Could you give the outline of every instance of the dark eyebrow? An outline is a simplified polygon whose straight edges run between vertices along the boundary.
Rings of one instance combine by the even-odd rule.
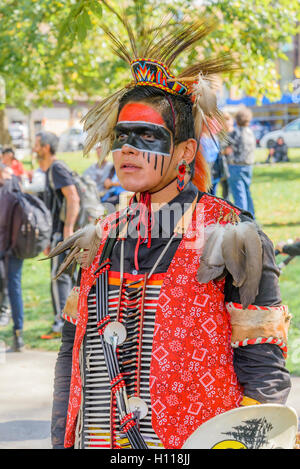
[[[166,132],[169,134],[171,134],[170,130],[164,127],[151,123],[143,123],[135,122],[125,123],[120,122],[122,123],[117,123],[117,124],[114,130],[118,132],[122,132],[126,133],[131,130],[135,131],[138,130],[138,133],[142,133],[151,132],[157,137],[155,138],[161,138],[165,137]]]
[[[150,127],[146,124],[138,124],[140,123],[135,124],[133,123],[131,124],[120,123],[116,125],[115,130],[126,130],[137,129],[140,131],[152,131],[157,130],[157,126],[153,126],[153,128],[148,128]],[[151,125],[150,123],[149,125]]]

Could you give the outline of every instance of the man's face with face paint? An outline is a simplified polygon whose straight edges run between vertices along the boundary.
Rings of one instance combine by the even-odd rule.
[[[115,129],[115,140],[112,149],[115,167],[120,183],[126,190],[135,192],[154,191],[165,180],[167,185],[176,170],[177,162],[173,161],[173,138],[160,113],[149,105],[141,102],[130,102],[124,106],[119,115],[118,122]]]

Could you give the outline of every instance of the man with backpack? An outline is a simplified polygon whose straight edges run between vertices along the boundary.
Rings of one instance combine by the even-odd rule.
[[[56,135],[50,132],[39,132],[36,136],[35,146],[34,147],[40,167],[46,174],[46,185],[44,195],[44,201],[46,205],[51,212],[53,225],[52,229],[51,244],[45,252],[46,253],[52,249],[60,242],[73,234],[80,207],[80,198],[71,171],[61,162],[56,159],[56,152],[58,144],[58,139]],[[62,311],[69,293],[73,285],[72,277],[70,273],[65,273],[57,279],[55,279],[59,266],[63,262],[65,255],[63,255],[58,258],[51,261],[51,292],[55,318],[51,332],[41,338],[50,339],[60,336],[63,323],[61,316]]]

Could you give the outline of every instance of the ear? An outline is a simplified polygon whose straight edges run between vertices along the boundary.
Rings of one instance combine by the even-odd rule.
[[[43,145],[43,147],[46,151],[47,153],[51,153],[50,150],[50,144],[47,144]]]
[[[197,150],[198,146],[196,139],[190,138],[178,144],[178,161],[182,160],[183,159],[189,164],[193,161],[196,155]]]

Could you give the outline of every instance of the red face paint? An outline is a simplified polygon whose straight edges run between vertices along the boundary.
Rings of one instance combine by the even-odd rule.
[[[152,123],[157,125],[166,126],[161,114],[152,107],[140,102],[130,102],[125,105],[122,109],[119,115],[118,122],[147,122]]]

